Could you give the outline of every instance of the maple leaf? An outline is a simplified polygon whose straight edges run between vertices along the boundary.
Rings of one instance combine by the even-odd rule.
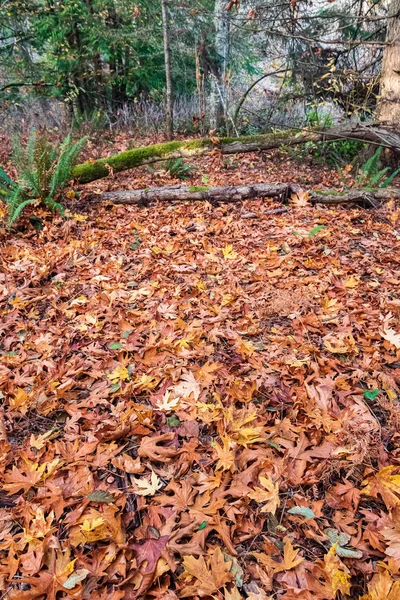
[[[396,466],[387,466],[379,471],[370,478],[363,481],[364,488],[361,490],[361,494],[374,497],[375,498],[381,497],[388,509],[390,509],[400,505],[400,467]]]
[[[13,465],[12,471],[5,474],[4,479],[5,483],[2,487],[12,494],[17,492],[22,489],[25,492],[43,482],[59,468],[62,466],[61,460],[57,458],[52,461],[40,464],[25,460],[25,473],[24,473]]]
[[[332,599],[336,598],[337,592],[341,592],[343,594],[350,594],[350,576],[348,570],[337,555],[338,542],[336,542],[324,557],[323,569],[332,591]]]
[[[252,553],[261,564],[272,569],[274,573],[278,573],[284,571],[290,570],[294,568],[300,564],[304,559],[298,555],[299,551],[293,547],[292,542],[287,537],[284,546],[284,550],[282,562],[278,562],[274,560],[269,556],[263,553],[258,553],[256,552]]]
[[[139,456],[160,462],[169,462],[171,458],[175,457],[179,451],[175,448],[166,446],[161,446],[160,443],[164,441],[171,441],[175,438],[175,434],[171,432],[162,434],[158,434],[152,437],[144,437],[141,442],[138,452]]]
[[[218,442],[214,442],[212,445],[218,457],[218,460],[216,465],[216,469],[224,471],[227,470],[235,470],[235,450],[236,443],[232,441],[229,437],[223,436],[221,439],[223,445],[219,445]]]
[[[326,335],[323,339],[324,345],[328,351],[334,354],[344,354],[356,351],[356,346],[355,341],[351,333],[339,332],[334,334],[333,333]]]
[[[390,526],[382,528],[382,534],[388,544],[385,553],[390,556],[396,560],[400,560],[400,506],[396,506],[392,511],[391,516],[391,521]]]
[[[361,596],[359,600],[398,600],[400,597],[400,582],[393,579],[390,574],[385,568],[375,575],[368,584],[368,594]]]
[[[275,515],[276,509],[280,506],[279,491],[279,485],[274,483],[271,477],[268,474],[268,478],[261,476],[259,478],[259,482],[264,488],[256,487],[247,495],[252,499],[259,503],[263,503],[266,502],[266,504],[262,507],[261,512],[269,512]]]
[[[137,495],[144,496],[152,496],[162,487],[162,483],[153,470],[151,476],[150,482],[144,478],[134,478],[134,483],[136,487],[135,492]]]
[[[290,203],[292,206],[301,208],[309,205],[310,195],[309,191],[303,190],[298,190],[298,191],[292,194],[290,198]]]
[[[196,558],[193,556],[185,556],[183,560],[184,572],[179,576],[186,581],[190,581],[197,580],[194,584],[186,584],[180,594],[181,597],[188,597],[198,595],[201,597],[212,595],[225,585],[234,579],[234,575],[230,570],[232,565],[232,561],[225,561],[224,555],[219,546],[217,546],[210,559],[206,562],[203,556]]]
[[[200,385],[193,375],[193,373],[189,372],[181,375],[181,381],[176,385],[170,388],[172,390],[176,397],[189,398],[192,393],[195,401],[197,401],[200,395],[201,389]]]
[[[130,377],[128,370],[126,367],[118,366],[112,372],[107,375],[108,379],[113,383],[117,383],[122,380],[128,380]]]
[[[167,411],[167,412],[177,408],[179,404],[179,400],[180,400],[179,396],[175,398],[170,398],[171,394],[171,390],[167,390],[161,400],[159,400],[156,404],[156,406],[158,410]]]
[[[144,563],[143,573],[147,573],[154,572],[158,561],[166,547],[166,545],[169,539],[169,536],[161,536],[157,539],[147,539],[140,543],[132,544],[128,546],[134,550],[137,563],[139,567]]]
[[[49,600],[56,600],[58,593],[69,591],[68,596],[72,598],[81,596],[81,587],[76,591],[76,595],[72,590],[79,584],[79,580],[71,587],[64,588],[64,584],[69,581],[69,587],[74,581],[70,579],[74,571],[74,566],[76,559],[70,561],[70,553],[67,549],[64,553],[60,550],[49,549],[46,561],[47,570],[42,569],[38,575],[33,577],[26,577],[23,581],[29,584],[30,589],[25,592],[20,592],[16,590],[10,593],[9,597],[13,600],[33,600],[39,597],[43,597]]]
[[[396,333],[393,329],[387,329],[385,330],[380,332],[382,337],[386,340],[397,349],[400,349],[400,334]]]
[[[30,401],[30,397],[26,391],[22,388],[18,388],[13,397],[10,398],[10,407],[12,408],[19,409],[22,414],[26,414],[29,407]]]
[[[225,260],[237,258],[238,254],[233,248],[234,247],[230,244],[228,244],[222,249],[222,253],[223,255]]]
[[[84,537],[86,542],[92,542],[106,538],[107,532],[104,521],[103,517],[98,517],[93,519],[94,520],[85,519],[83,523],[80,527],[81,532]]]

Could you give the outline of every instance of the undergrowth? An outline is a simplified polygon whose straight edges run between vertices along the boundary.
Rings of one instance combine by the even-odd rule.
[[[77,142],[73,142],[69,136],[58,146],[52,145],[45,136],[38,136],[35,130],[33,130],[25,148],[18,139],[14,140],[12,160],[17,170],[18,176],[16,181],[12,181],[1,167],[0,170],[0,197],[8,205],[8,214],[7,219],[9,229],[15,223],[27,206],[38,202],[43,204],[52,210],[63,214],[63,207],[59,200],[61,193],[71,178],[72,168],[87,138],[82,138]]]

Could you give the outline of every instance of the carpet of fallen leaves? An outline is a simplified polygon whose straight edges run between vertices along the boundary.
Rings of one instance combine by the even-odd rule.
[[[400,596],[400,323],[400,214],[393,202],[376,211],[340,208],[314,208],[302,198],[293,199],[286,214],[264,214],[278,204],[258,201],[215,206],[206,202],[141,207],[75,203],[65,220],[49,217],[39,235],[29,227],[12,236],[2,232],[0,263],[1,334],[0,359],[0,596],[12,600],[179,598],[314,600],[398,600]],[[247,168],[217,169],[213,157],[198,159],[213,183],[288,179],[287,162],[254,156],[243,159]],[[125,176],[90,185],[90,189],[168,182],[168,175],[141,170],[135,182]],[[334,175],[292,164],[292,182],[328,181]]]

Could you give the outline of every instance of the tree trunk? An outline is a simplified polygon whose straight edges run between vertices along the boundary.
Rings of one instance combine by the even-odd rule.
[[[166,83],[166,117],[167,139],[172,141],[173,137],[173,92],[172,88],[171,65],[170,33],[169,13],[168,6],[168,0],[161,0],[163,27],[164,54]]]
[[[289,184],[247,184],[249,185],[235,186],[209,187],[205,186],[180,186],[156,187],[138,190],[122,190],[104,193],[93,198],[118,204],[133,204],[146,205],[150,202],[157,201],[169,202],[174,201],[205,201],[223,203],[239,202],[244,200],[258,198],[277,198],[281,201],[287,201],[291,196],[300,190],[300,186]],[[327,204],[356,203],[369,207],[375,207],[377,201],[400,197],[400,187],[390,189],[379,189],[372,192],[366,192],[362,190],[350,189],[343,192],[316,190],[310,192],[310,204]],[[268,214],[276,214],[279,209],[272,209]]]
[[[389,11],[390,18],[389,20],[386,41],[388,44],[385,48],[383,58],[380,88],[380,97],[378,105],[377,114],[379,120],[387,122],[399,127],[400,119],[400,0],[392,0]]]
[[[210,123],[211,129],[218,130],[222,124],[222,118],[226,110],[227,101],[226,74],[227,61],[228,57],[229,39],[230,12],[225,10],[226,4],[226,0],[215,0],[214,18],[215,34],[215,51],[216,59],[212,75],[211,84],[210,107]]]

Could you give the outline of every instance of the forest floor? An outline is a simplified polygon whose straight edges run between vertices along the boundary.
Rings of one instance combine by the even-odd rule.
[[[281,205],[270,201],[250,201],[234,204],[185,203],[144,207],[90,204],[89,192],[179,183],[160,168],[141,168],[81,187],[81,198],[70,199],[66,219],[39,212],[46,225],[39,233],[29,226],[12,235],[3,231],[0,240],[0,383],[2,408],[0,415],[0,597],[16,600],[68,598],[100,599],[181,598],[312,600],[342,599],[397,600],[400,596],[400,231],[400,213],[393,201],[376,210],[341,207],[312,207],[303,199],[291,201],[285,214],[266,215],[264,211]],[[305,186],[339,186],[335,171],[298,162],[286,155],[272,152],[221,159],[216,155],[197,159],[190,185],[223,185],[260,182],[293,183]]]

